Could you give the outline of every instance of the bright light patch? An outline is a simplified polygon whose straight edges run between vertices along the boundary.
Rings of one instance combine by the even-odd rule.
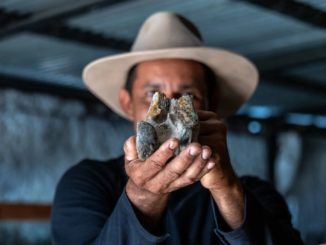
[[[246,113],[249,117],[261,119],[266,119],[274,116],[277,115],[278,111],[274,108],[272,107],[262,106],[249,106],[251,107],[247,108]]]
[[[314,125],[319,128],[326,128],[326,116],[316,116],[314,119]]]
[[[260,122],[256,121],[251,121],[250,123],[249,121],[248,128],[249,132],[253,134],[257,134],[261,132],[262,128],[262,126]]]
[[[290,113],[289,114],[285,116],[287,117],[285,119],[287,123],[298,125],[304,126],[308,126],[313,124],[313,116],[308,114]]]

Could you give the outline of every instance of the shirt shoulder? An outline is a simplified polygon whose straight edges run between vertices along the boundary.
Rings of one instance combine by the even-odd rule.
[[[66,194],[71,196],[74,192],[78,197],[82,193],[85,195],[93,193],[93,194],[97,193],[98,194],[110,193],[113,197],[119,196],[124,187],[127,178],[124,169],[124,165],[123,156],[118,158],[105,161],[98,161],[94,160],[86,159],[73,166],[64,173],[59,182],[57,186],[56,193],[56,199],[60,199],[65,197]]]
[[[76,176],[93,177],[100,177],[100,180],[102,176],[117,178],[125,177],[123,156],[117,158],[104,161],[93,160],[89,159],[85,159],[83,160],[66,171],[62,178],[62,179],[69,178]]]

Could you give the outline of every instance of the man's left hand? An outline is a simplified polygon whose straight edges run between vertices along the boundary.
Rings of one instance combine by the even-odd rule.
[[[244,196],[242,187],[231,165],[227,147],[226,134],[227,132],[226,127],[222,121],[218,117],[216,113],[209,111],[197,111],[200,123],[200,132],[198,140],[201,145],[206,145],[210,147],[213,153],[216,163],[212,170],[201,178],[201,183],[205,188],[209,189],[218,207],[220,212],[224,219],[232,229],[238,228],[242,224],[244,216]]]

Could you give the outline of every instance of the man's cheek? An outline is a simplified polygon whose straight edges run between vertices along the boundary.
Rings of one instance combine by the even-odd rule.
[[[139,110],[138,110],[136,119],[137,119],[138,122],[145,119],[146,117],[147,112],[148,108],[147,107],[143,107]]]

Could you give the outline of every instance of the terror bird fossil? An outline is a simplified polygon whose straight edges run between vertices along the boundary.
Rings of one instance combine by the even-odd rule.
[[[137,125],[137,130],[136,145],[139,159],[144,160],[148,158],[163,142],[170,138],[177,138],[180,143],[178,148],[176,149],[175,154],[176,155],[190,143],[196,141],[199,131],[198,116],[194,109],[191,95],[184,95],[177,99],[169,99],[162,93],[156,92],[153,97],[146,117],[144,121],[140,121]]]

